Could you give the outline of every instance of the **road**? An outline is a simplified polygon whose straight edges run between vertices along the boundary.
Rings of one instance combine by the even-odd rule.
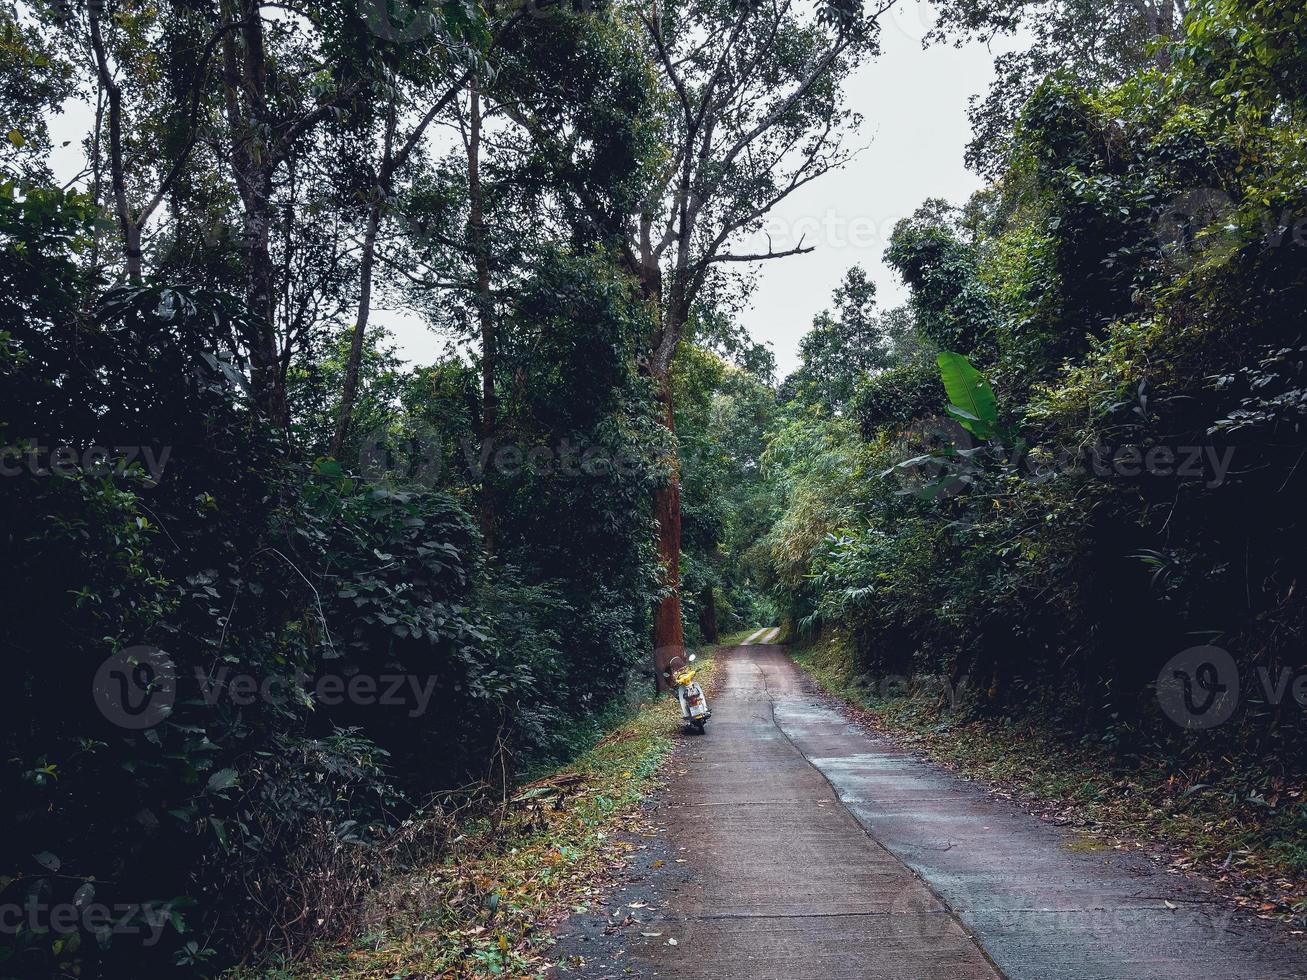
[[[1142,856],[1085,848],[1080,840],[855,726],[824,698],[779,646],[750,645],[720,652],[708,735],[687,738],[676,754],[668,787],[653,804],[655,826],[600,913],[574,915],[558,933],[558,976],[784,980],[1029,978],[1033,980],[1307,978],[1307,944],[1275,925],[1235,914],[1197,881],[1160,871]]]

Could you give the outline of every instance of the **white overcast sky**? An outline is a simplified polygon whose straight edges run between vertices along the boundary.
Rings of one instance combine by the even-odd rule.
[[[862,131],[852,143],[865,148],[845,169],[825,176],[798,191],[775,211],[768,226],[777,249],[796,243],[802,234],[813,253],[763,263],[750,306],[741,317],[754,338],[771,346],[778,360],[778,377],[783,377],[797,366],[796,346],[816,313],[830,305],[831,292],[851,265],[862,264],[876,283],[881,307],[888,308],[906,299],[906,289],[881,258],[895,221],[910,214],[925,198],[940,197],[961,204],[982,182],[964,166],[963,154],[970,132],[965,114],[969,96],[985,92],[992,76],[993,51],[982,45],[921,47],[922,38],[934,21],[928,0],[901,0],[883,23],[881,55],[858,70],[848,86],[849,106],[864,116]],[[446,347],[446,340],[430,331],[417,316],[398,310],[377,310],[373,320],[388,327],[403,357],[418,364],[434,361]],[[66,113],[52,121],[52,136],[73,142],[53,160],[57,174],[66,179],[85,165],[78,144],[91,125],[89,107],[69,104]]]
[[[968,97],[988,90],[994,54],[1013,45],[990,49],[976,42],[959,49],[938,45],[922,51],[921,38],[934,23],[930,5],[919,0],[901,0],[882,30],[882,56],[860,68],[849,87],[849,105],[864,116],[861,143],[867,147],[846,168],[807,185],[777,209],[772,224],[776,232],[791,231],[791,245],[806,231],[814,253],[766,262],[744,324],[756,340],[772,344],[780,378],[797,367],[797,346],[815,314],[830,305],[831,293],[851,265],[862,265],[877,285],[878,301],[883,309],[905,302],[908,292],[895,272],[884,264],[883,253],[896,220],[910,215],[928,196],[961,203],[983,185],[979,177],[967,169],[962,158],[971,134],[966,115]]]

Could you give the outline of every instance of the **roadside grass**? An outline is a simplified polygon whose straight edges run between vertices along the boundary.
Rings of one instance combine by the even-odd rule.
[[[230,973],[229,979],[261,977],[270,980],[390,980],[398,977],[463,978],[540,976],[548,968],[553,929],[570,913],[588,910],[632,848],[623,837],[640,828],[643,818],[638,804],[661,784],[660,768],[675,744],[681,726],[679,707],[673,697],[662,696],[639,705],[568,766],[523,786],[491,815],[468,821],[444,861],[389,882],[375,893],[363,914],[364,928],[357,936],[320,947],[308,959],[285,966]],[[712,657],[706,654],[697,665],[706,687],[712,675]]]
[[[719,638],[718,645],[723,646],[733,646],[743,644],[746,639],[764,627],[754,626],[730,634],[726,636]],[[776,639],[771,641],[771,645],[782,645],[788,643],[790,628],[788,622],[781,624],[779,633]],[[768,630],[774,627],[767,626]]]
[[[1307,929],[1307,784],[1271,772],[1255,760],[1212,759],[1179,763],[1166,753],[1124,753],[1102,737],[1055,730],[1039,717],[1014,718],[980,717],[942,707],[939,688],[886,695],[859,684],[839,643],[826,640],[792,649],[791,653],[821,687],[846,704],[861,721],[967,777],[988,782],[998,795],[1010,798],[1055,824],[1074,827],[1084,835],[1071,848],[1144,849],[1169,868],[1207,877],[1238,904],[1261,917],[1287,920],[1297,933]]]
[[[742,644],[747,638],[757,632],[760,627],[753,627],[741,630],[719,638],[718,645],[723,646],[734,646]]]

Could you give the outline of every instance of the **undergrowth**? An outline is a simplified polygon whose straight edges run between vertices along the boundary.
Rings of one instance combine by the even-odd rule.
[[[639,802],[658,786],[660,769],[681,731],[679,708],[674,698],[663,696],[630,709],[564,769],[544,775],[515,790],[510,797],[465,824],[444,861],[391,881],[370,898],[363,916],[364,926],[356,936],[323,946],[305,960],[269,970],[231,974],[228,980],[323,978],[330,980],[386,980],[396,977],[468,978],[539,975],[547,968],[553,928],[570,913],[585,911],[598,899],[612,869],[620,865],[633,845],[624,838],[642,824]],[[706,656],[700,665],[701,682],[711,678],[712,660]]]

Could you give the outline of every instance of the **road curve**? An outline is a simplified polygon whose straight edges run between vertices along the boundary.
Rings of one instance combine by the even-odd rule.
[[[655,805],[659,834],[649,837],[602,914],[574,916],[558,934],[557,976],[806,980],[1012,977],[1034,980],[1164,980],[1168,978],[1307,978],[1307,946],[1279,928],[1229,912],[1199,882],[1160,872],[1140,856],[1069,848],[1073,837],[856,727],[814,691],[807,676],[776,646],[739,646],[720,653],[708,736],[688,739],[677,753],[674,774]]]

